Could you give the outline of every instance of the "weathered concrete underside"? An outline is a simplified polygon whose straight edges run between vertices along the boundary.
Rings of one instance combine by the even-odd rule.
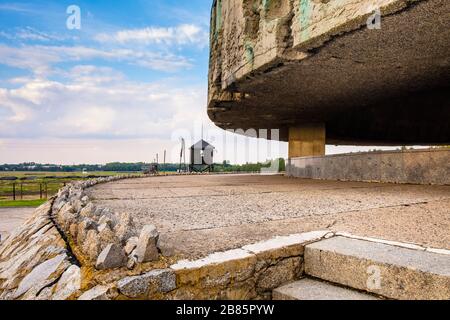
[[[326,127],[326,142],[330,144],[378,144],[382,145],[441,144],[450,142],[450,127],[447,122],[450,117],[450,18],[450,2],[446,0],[396,0],[330,1],[308,0],[252,1],[234,0],[224,1],[216,0],[213,7],[208,114],[217,125],[225,129],[281,129],[281,140],[288,141],[288,128],[307,123],[324,123]],[[381,30],[368,30],[366,22],[376,6],[382,8]]]

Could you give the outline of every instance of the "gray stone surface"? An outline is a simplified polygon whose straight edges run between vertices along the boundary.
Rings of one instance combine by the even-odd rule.
[[[52,295],[52,300],[65,300],[69,298],[78,293],[81,289],[81,270],[77,265],[72,265],[64,272],[55,287],[53,297]]]
[[[148,293],[150,285],[149,281],[145,275],[141,276],[137,276],[127,277],[119,281],[117,285],[120,293],[126,296],[131,298],[135,298],[146,295]]]
[[[128,297],[133,298],[145,297],[152,293],[166,293],[171,291],[176,288],[176,276],[173,270],[167,269],[162,270],[154,270],[142,275],[138,276],[127,277],[119,281],[117,285],[120,293]]]
[[[273,299],[276,300],[377,300],[377,298],[371,295],[363,293],[350,289],[337,286],[330,283],[305,278],[301,280],[288,284],[278,288],[273,291]]]
[[[122,267],[126,264],[126,257],[122,248],[115,244],[108,244],[98,257],[96,264],[96,269],[112,269]]]
[[[133,256],[132,254],[132,256],[128,258],[127,264],[127,268],[130,270],[134,269],[134,268],[138,263],[136,256]]]
[[[450,185],[450,148],[445,149],[394,151],[333,155],[322,157],[312,157],[296,158],[290,159],[287,165],[286,170],[287,175],[292,177],[316,179],[350,181],[358,181],[400,183],[423,184]]]
[[[392,299],[450,299],[450,256],[441,254],[403,248],[395,246],[361,240],[351,239],[343,237],[335,237],[330,239],[320,241],[306,246],[305,251],[305,271],[308,275],[350,287],[375,293]]]
[[[159,235],[158,231],[157,231],[155,226],[151,225],[145,225],[142,230],[138,240],[137,246],[134,253],[137,257],[138,262],[141,263],[149,262],[158,260],[159,254],[157,247],[157,243]]]
[[[263,291],[271,290],[283,284],[288,282],[299,278],[303,270],[302,267],[302,259],[299,257],[294,257],[280,261],[276,265],[268,267],[268,268],[260,272],[260,274],[257,280],[257,288]]]
[[[28,291],[34,289],[36,292],[43,288],[54,280],[58,278],[68,265],[64,263],[67,258],[67,254],[61,254],[42,263],[33,269],[30,273],[26,275],[20,283],[15,295],[17,298],[21,296]]]
[[[127,255],[131,254],[136,247],[137,247],[139,238],[137,237],[133,237],[129,239],[128,240],[124,248],[125,252]]]
[[[120,241],[125,245],[128,239],[129,239],[138,235],[137,230],[135,225],[131,214],[127,212],[124,212],[119,214],[119,222],[115,226],[114,230],[119,240]]]
[[[105,286],[99,285],[83,293],[78,299],[79,300],[111,300],[114,296],[115,295],[111,289],[107,286]]]

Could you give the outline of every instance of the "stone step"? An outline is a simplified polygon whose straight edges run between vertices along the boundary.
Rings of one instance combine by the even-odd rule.
[[[305,274],[348,287],[373,293],[392,299],[450,299],[450,255],[434,253],[363,240],[353,239],[339,236],[313,243],[305,247]]]
[[[371,295],[346,288],[340,287],[327,282],[306,278],[303,279],[278,288],[273,291],[273,300],[377,300],[379,299]]]

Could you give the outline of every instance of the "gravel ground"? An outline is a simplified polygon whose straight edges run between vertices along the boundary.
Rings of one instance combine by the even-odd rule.
[[[14,229],[18,227],[28,219],[31,215],[34,212],[35,208],[0,208],[0,236],[3,241]]]
[[[164,240],[176,247],[177,251],[190,257],[198,257],[214,251],[225,250],[280,235],[323,229],[351,232],[358,235],[418,243],[424,245],[450,249],[450,186],[424,186],[322,181],[291,179],[281,176],[237,175],[205,176],[181,176],[153,177],[122,181],[99,185],[91,189],[91,195],[99,204],[121,212],[132,212],[135,221],[142,225],[153,224],[157,226]]]

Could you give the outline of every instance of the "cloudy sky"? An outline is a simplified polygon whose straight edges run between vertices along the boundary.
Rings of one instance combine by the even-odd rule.
[[[264,160],[270,157],[287,155],[286,143],[267,146],[267,142],[245,141],[232,135],[224,136],[209,120],[206,115],[209,17],[211,0],[144,0],[50,1],[34,0],[30,1],[0,1],[0,163],[16,163],[28,161],[68,164],[75,163],[104,163],[114,161],[151,161],[166,148],[169,161],[178,161],[179,139],[182,135],[190,142],[201,137],[202,127],[205,136],[218,147],[217,160],[227,159],[236,162]],[[67,28],[68,17],[72,27],[77,25],[67,10],[70,5],[77,5],[81,11],[80,29]],[[328,152],[345,151],[352,149],[337,149],[329,146]]]

